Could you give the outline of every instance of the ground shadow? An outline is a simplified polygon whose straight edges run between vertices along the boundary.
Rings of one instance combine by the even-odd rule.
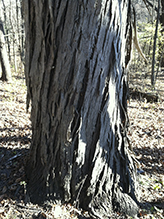
[[[21,136],[23,135],[16,136],[18,135],[13,134],[15,135],[7,136],[0,136],[0,143],[4,144],[2,143],[12,142],[16,142],[16,143],[20,142],[22,144],[29,144],[31,141],[31,134],[25,135]],[[11,130],[11,128],[3,128],[5,129],[0,129],[0,132],[7,131],[9,133]],[[17,128],[17,130],[21,130],[24,128]]]
[[[143,163],[143,168],[142,168],[145,172],[153,174],[163,174],[164,176],[164,169],[162,164],[164,160],[164,148],[154,148],[147,147],[143,148],[133,148],[134,151],[137,156],[141,155],[139,159],[136,159],[140,162],[141,166]]]
[[[27,136],[18,136],[14,135],[9,137],[5,136],[4,137],[0,137],[0,191],[1,195],[0,197],[1,199],[6,198],[11,198],[15,200],[24,200],[25,196],[24,190],[25,180],[26,182],[25,176],[24,167],[27,155],[28,155],[30,142],[32,140]]]

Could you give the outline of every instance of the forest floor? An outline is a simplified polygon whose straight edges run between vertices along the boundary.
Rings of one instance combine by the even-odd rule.
[[[30,114],[26,112],[26,90],[25,81],[23,77],[14,76],[11,83],[0,82],[0,218],[37,218],[41,219],[46,218],[75,218],[90,218],[87,213],[75,208],[70,205],[60,205],[54,203],[42,206],[34,205],[28,202],[26,195],[26,180],[24,170],[25,159],[30,147],[31,137],[31,129]],[[132,145],[133,149],[132,155],[136,161],[139,177],[139,189],[141,198],[142,208],[139,213],[138,218],[151,218],[160,219],[164,218],[164,125],[164,103],[161,98],[159,102],[147,102],[147,100],[141,96],[137,97],[130,100],[128,107],[130,126],[128,135]],[[126,216],[122,216],[117,213],[108,217],[111,218],[133,218]]]

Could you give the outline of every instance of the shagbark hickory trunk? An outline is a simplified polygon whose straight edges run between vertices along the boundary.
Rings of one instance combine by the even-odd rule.
[[[115,0],[101,1],[91,0],[87,1],[79,0],[47,1],[29,0],[24,2],[25,12],[26,36],[26,80],[28,89],[27,104],[31,98],[32,108],[31,114],[32,126],[32,141],[29,158],[26,167],[26,172],[28,179],[28,189],[31,200],[39,203],[47,198],[58,199],[67,202],[78,203],[82,208],[90,211],[97,217],[108,217],[112,211],[117,210],[133,215],[137,212],[137,206],[135,202],[135,169],[131,158],[128,153],[126,137],[127,121],[126,91],[127,93],[125,67],[128,61],[125,57],[129,26],[127,17],[130,9],[130,0],[119,1]]]

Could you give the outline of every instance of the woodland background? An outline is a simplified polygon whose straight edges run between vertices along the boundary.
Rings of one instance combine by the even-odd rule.
[[[164,119],[164,49],[164,35],[162,29],[164,28],[159,22],[158,27],[158,33],[156,39],[155,61],[152,64],[154,38],[157,18],[157,12],[154,10],[158,8],[158,0],[152,0],[148,1],[153,5],[153,9],[146,1],[140,0],[132,0],[133,4],[136,10],[137,20],[138,40],[143,52],[148,60],[146,64],[134,46],[131,63],[128,70],[129,87],[129,92],[128,109],[130,125],[128,136],[131,143],[131,152],[138,168],[141,196],[141,200],[144,204],[145,208],[140,209],[140,218],[164,218],[164,129],[163,125]],[[28,203],[28,198],[26,195],[26,181],[24,173],[24,166],[25,158],[29,150],[31,138],[31,131],[30,112],[26,113],[26,89],[24,73],[24,54],[25,43],[24,26],[22,6],[23,0],[2,0],[0,3],[0,21],[3,25],[4,31],[5,44],[9,60],[12,77],[11,82],[0,81],[0,218],[88,218],[87,212],[83,212],[79,209],[69,205],[64,206],[53,202],[51,205],[39,206]],[[129,217],[116,214],[110,218],[127,218]],[[155,82],[152,86],[152,66],[154,64],[154,76]]]

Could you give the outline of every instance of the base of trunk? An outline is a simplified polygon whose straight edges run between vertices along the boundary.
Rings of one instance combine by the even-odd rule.
[[[43,204],[49,202],[47,203],[54,201],[58,201],[63,204],[67,203],[71,203],[72,205],[85,211],[88,211],[91,217],[96,219],[100,218],[101,219],[108,219],[112,214],[117,212],[121,214],[126,215],[133,217],[137,216],[137,215],[139,211],[139,202],[135,199],[131,198],[128,194],[117,191],[117,194],[114,194],[115,197],[110,198],[108,194],[97,195],[90,200],[89,203],[87,200],[87,206],[86,203],[79,199],[81,198],[79,197],[74,198],[74,200],[70,200],[70,202],[64,200],[57,196],[55,197],[46,197],[45,194],[44,188],[38,184],[37,188],[33,185],[28,185],[27,188],[28,193],[27,194],[27,201],[29,201],[35,204]]]

